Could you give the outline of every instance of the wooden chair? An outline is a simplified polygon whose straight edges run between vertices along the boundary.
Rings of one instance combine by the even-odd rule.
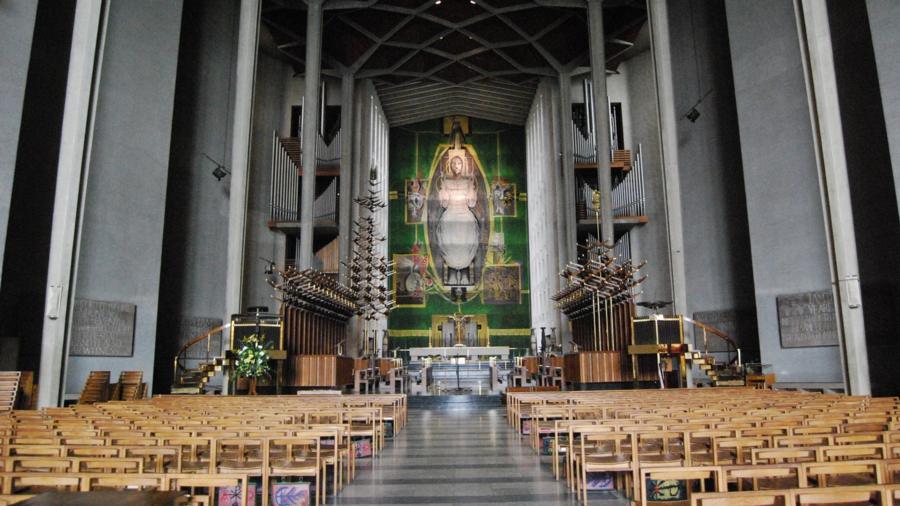
[[[64,474],[42,473],[3,473],[3,494],[8,495],[24,493],[32,493],[31,490],[38,492],[47,489],[58,489],[72,491],[78,491],[80,486],[80,478],[76,476]]]
[[[815,487],[826,487],[879,484],[884,484],[882,462],[878,461],[848,461],[850,462],[804,463],[800,464],[804,481],[800,488]]]
[[[730,458],[730,462],[717,462],[717,464],[729,463],[739,465],[750,463],[752,458],[751,451],[755,449],[765,448],[769,446],[769,439],[765,437],[738,437],[734,438],[719,438],[715,440],[716,448],[715,455],[728,455]]]
[[[142,382],[143,376],[143,371],[121,371],[118,382],[113,387],[111,399],[128,401],[140,399],[144,397],[145,393],[146,384]]]
[[[637,456],[636,458],[637,438],[635,433],[609,432],[604,429],[597,430],[593,427],[584,427],[581,431],[578,457],[574,462],[574,472],[579,472],[578,490],[582,500],[587,505],[587,473],[594,472],[609,472],[617,475],[617,485],[619,475],[624,475],[625,488],[632,488],[631,496],[637,499],[639,490]]]
[[[165,475],[143,474],[84,474],[82,477],[80,490],[83,492],[99,490],[159,490],[164,491],[168,485]]]
[[[791,491],[745,491],[743,492],[716,492],[696,493],[691,495],[691,506],[789,506],[792,504],[793,494]]]
[[[653,430],[645,432],[636,432],[637,456],[637,462],[639,466],[653,466],[670,465],[675,466],[690,465],[690,443],[684,432],[674,431]]]
[[[788,490],[794,488],[799,488],[804,481],[802,474],[803,470],[799,464],[777,464],[771,465],[728,466],[722,467],[725,474],[725,482],[729,484],[734,483],[739,491],[748,490]]]
[[[175,474],[173,475],[165,475],[168,490],[186,490],[189,494],[186,504],[193,506],[211,506],[215,504],[218,489],[225,487],[232,488],[239,488],[242,501],[246,501],[248,494],[248,477],[244,475],[232,474],[226,476],[216,475]],[[206,494],[198,493],[197,489],[206,489]]]
[[[727,429],[706,429],[702,430],[691,430],[687,431],[687,435],[691,454],[691,465],[716,465],[733,460],[733,454],[730,450],[722,448],[717,444],[717,440],[731,438],[735,436],[736,431]]]
[[[243,438],[225,437],[215,439],[214,442],[216,462],[213,469],[221,474],[238,473],[250,476],[262,476],[264,464],[264,441],[256,438]]]
[[[99,402],[104,402],[109,399],[110,387],[110,371],[91,371],[89,374],[79,398],[78,404],[91,404]]]
[[[137,446],[135,447],[123,447],[119,448],[123,457],[130,458],[137,458],[142,460],[144,472],[163,473],[171,471],[176,473],[183,472],[181,464],[182,453],[180,448],[175,446]]]
[[[94,446],[72,446],[70,447],[65,447],[65,457],[88,458],[100,459],[101,458],[115,458],[121,456],[122,452],[120,448],[106,446],[102,447]]]
[[[266,464],[263,482],[264,487],[263,496],[264,504],[267,504],[271,477],[306,477],[313,478],[315,485],[317,506],[324,502],[325,484],[321,477],[322,468],[320,438],[316,435],[306,437],[272,438],[266,441],[264,460]]]
[[[4,466],[4,470],[12,472],[31,472],[62,473],[69,472],[72,468],[72,460],[64,457],[16,456],[11,457],[7,457]]]
[[[215,472],[215,444],[213,439],[195,437],[185,438],[178,437],[174,438],[163,438],[159,440],[159,446],[172,447],[180,448],[180,455],[177,460],[177,467],[176,472],[181,473],[207,473],[211,474]]]
[[[137,458],[129,458],[118,457],[114,458],[76,458],[72,459],[72,468],[75,473],[112,473],[121,474],[136,473],[140,474],[143,473],[143,459]]]
[[[648,480],[652,480],[657,483],[674,481],[685,482],[688,496],[692,495],[692,490],[695,483],[699,485],[700,492],[706,492],[706,482],[710,482],[716,492],[721,492],[727,490],[724,479],[724,475],[721,467],[715,466],[693,467],[646,467],[642,466],[639,471],[640,495],[640,506],[647,506],[649,493],[648,487]]]
[[[853,444],[855,445],[827,446],[818,448],[818,460],[823,462],[857,460],[882,460],[888,458],[887,450],[885,444]]]
[[[816,446],[828,446],[833,444],[833,437],[829,435],[823,435],[784,436],[777,436],[773,438],[774,443],[774,447],[785,447],[790,448]]]
[[[751,450],[751,464],[755,465],[766,464],[797,463],[806,462],[815,462],[818,458],[818,447],[801,447],[799,448],[756,448]]]
[[[20,494],[10,495],[0,494],[0,506],[11,506],[26,501],[35,496],[32,494]]]
[[[830,488],[826,491],[821,489],[798,489],[794,491],[795,502],[798,506],[811,505],[824,505],[833,504],[837,505],[860,504],[889,504],[885,499],[885,489],[881,486],[854,486],[850,487],[838,487]]]

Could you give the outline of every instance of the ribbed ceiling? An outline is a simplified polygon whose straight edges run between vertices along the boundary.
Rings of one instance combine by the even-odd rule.
[[[401,125],[448,115],[464,115],[516,124],[524,123],[538,80],[542,77],[554,78],[560,73],[589,65],[589,52],[586,5],[584,0],[327,0],[324,6],[323,73],[339,76],[349,72],[359,78],[372,78],[375,82],[385,111],[391,125]],[[284,0],[266,0],[262,17],[282,54],[302,73],[305,47],[305,4]],[[620,0],[604,4],[607,64],[614,68],[628,49],[647,17],[642,1]]]

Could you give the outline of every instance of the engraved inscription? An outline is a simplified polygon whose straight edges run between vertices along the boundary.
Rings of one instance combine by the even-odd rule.
[[[126,357],[133,356],[133,351],[136,305],[127,303],[100,301],[76,298],[74,303],[70,352],[71,356],[93,356]]]
[[[777,296],[777,305],[782,348],[828,346],[837,346],[838,342],[836,316],[833,296],[830,290],[783,295]]]

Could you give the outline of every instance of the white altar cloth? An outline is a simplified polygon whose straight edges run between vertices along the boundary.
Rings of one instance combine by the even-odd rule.
[[[453,347],[417,347],[409,349],[411,361],[415,361],[419,360],[423,357],[436,356],[441,356],[447,358],[460,356],[470,358],[496,356],[503,360],[509,358],[510,348],[506,346],[471,347],[461,346]]]

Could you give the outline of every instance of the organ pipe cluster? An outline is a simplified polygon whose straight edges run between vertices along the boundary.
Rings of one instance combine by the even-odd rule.
[[[332,277],[318,271],[311,269],[300,271],[293,267],[289,267],[283,272],[279,272],[282,281],[272,285],[281,295],[280,299],[286,308],[305,311],[338,321],[346,321],[359,311],[355,293],[349,288],[339,283]]]
[[[630,329],[630,319],[633,313],[635,289],[647,276],[637,278],[636,275],[644,263],[636,265],[629,259],[618,264],[612,250],[596,241],[591,241],[584,247],[589,251],[583,264],[569,262],[560,274],[566,281],[566,286],[551,297],[559,308],[573,323],[573,336],[577,345],[587,350],[620,350]]]

